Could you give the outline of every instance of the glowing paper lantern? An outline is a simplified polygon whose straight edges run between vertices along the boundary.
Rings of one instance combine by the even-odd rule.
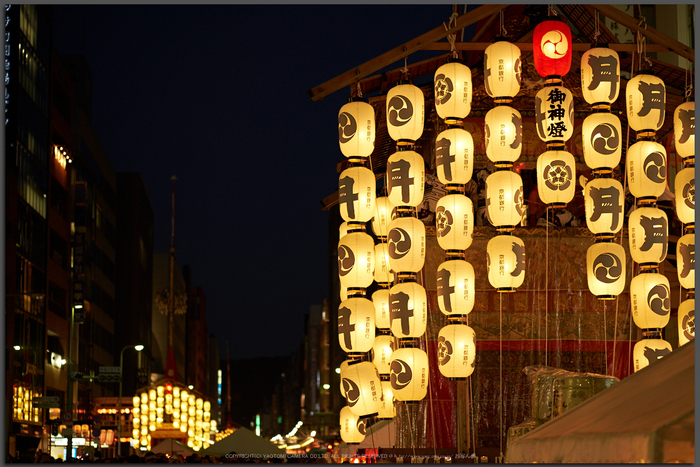
[[[341,217],[346,221],[367,222],[374,216],[376,191],[376,180],[373,172],[369,169],[365,167],[351,167],[344,170],[339,177],[338,201],[340,210]]]
[[[606,235],[611,236],[622,229],[623,222],[624,190],[620,182],[611,178],[596,178],[587,182],[584,188],[585,211],[587,226],[592,233],[598,235]]]
[[[638,141],[629,147],[626,158],[626,168],[629,192],[634,196],[638,198],[657,198],[662,195],[666,187],[667,169],[667,157],[665,148],[660,144],[653,141]]]
[[[572,154],[566,151],[546,151],[537,159],[537,187],[539,196],[543,203],[556,207],[562,207],[574,199],[576,180],[575,160]]]
[[[497,102],[510,102],[515,95],[519,92],[521,83],[521,65],[520,50],[516,45],[504,40],[494,42],[487,47],[484,53],[484,84],[487,94]]]
[[[609,112],[602,112],[589,115],[584,119],[582,127],[582,138],[584,158],[586,165],[592,169],[613,169],[618,165],[621,159],[622,149],[622,136],[620,119],[615,115]]]
[[[427,295],[425,289],[419,284],[415,282],[404,282],[395,285],[390,289],[389,304],[390,308],[391,328],[392,334],[398,338],[416,338],[420,337],[425,333],[427,325]]]
[[[352,445],[358,444],[365,439],[366,421],[360,419],[358,415],[354,414],[349,407],[345,406],[340,411],[340,431],[341,439],[346,443]]]
[[[474,330],[470,327],[464,324],[452,324],[443,327],[439,332],[438,337],[438,345],[437,349],[438,367],[441,374],[450,379],[465,379],[473,373],[475,366],[476,342],[476,336]]]
[[[343,373],[343,382],[347,403],[352,412],[359,416],[371,416],[376,415],[381,405],[381,391],[380,378],[374,363],[365,361],[366,362],[351,362]]]
[[[352,98],[349,102],[341,107],[338,116],[338,133],[340,149],[343,154],[347,157],[368,157],[374,149],[375,133],[375,117],[373,107],[361,98]]]
[[[450,121],[461,120],[467,117],[471,110],[472,92],[472,81],[471,70],[465,65],[455,58],[449,58],[436,70],[434,79],[435,101],[435,109],[438,115],[443,119]]]
[[[447,316],[456,315],[466,315],[471,312],[474,306],[475,294],[475,275],[473,267],[471,264],[461,259],[454,259],[443,262],[437,269],[437,300],[441,312]]]
[[[389,375],[390,371],[390,360],[394,345],[394,338],[390,335],[380,335],[375,337],[373,348],[373,362],[380,376],[383,375]]]
[[[694,310],[694,298],[683,301],[678,308],[678,325],[679,347],[694,339],[695,335]]]
[[[666,258],[668,242],[668,220],[666,215],[663,210],[655,207],[640,207],[632,212],[629,217],[629,239],[630,251],[633,261],[642,264],[657,264],[662,262]]]
[[[675,192],[675,203],[676,213],[680,221],[685,224],[694,224],[695,206],[695,168],[692,166],[683,169],[676,175],[674,184]]]
[[[436,204],[435,220],[436,224],[436,234],[438,243],[441,248],[445,250],[464,250],[472,244],[474,222],[473,205],[471,199],[462,194],[450,194],[440,198]]]
[[[672,347],[668,342],[660,338],[644,338],[635,344],[633,352],[634,366],[634,372],[638,371],[659,360],[672,352]]]
[[[581,60],[581,87],[583,96],[587,103],[591,105],[595,108],[602,106],[608,106],[617,100],[620,89],[620,62],[618,54],[613,50],[606,47],[595,47],[583,53]]]
[[[587,277],[589,290],[599,299],[613,299],[623,292],[626,280],[626,256],[624,248],[619,244],[612,242],[602,242],[591,245],[587,251]]]
[[[350,355],[360,355],[371,350],[375,336],[375,311],[373,303],[369,299],[358,297],[352,297],[340,303],[338,311],[338,335],[341,348]]]
[[[418,140],[422,134],[424,123],[424,111],[425,101],[423,93],[421,89],[415,86],[408,81],[399,81],[398,85],[388,91],[386,101],[386,109],[387,129],[390,137],[400,145],[403,143],[411,144]]]
[[[677,262],[677,270],[680,284],[683,288],[695,290],[695,256],[694,233],[690,233],[683,236],[678,240],[676,252]]]
[[[472,177],[473,171],[473,159],[474,149],[473,140],[471,134],[462,128],[449,128],[439,133],[436,139],[435,160],[437,176],[441,183],[446,184],[467,184]]]
[[[642,71],[627,82],[626,93],[627,103],[626,107],[629,126],[639,134],[647,135],[652,135],[663,126],[665,115],[665,110],[666,94],[665,85],[662,79],[655,76],[649,71]]]
[[[399,217],[391,221],[387,238],[390,268],[396,273],[407,272],[412,273],[416,273],[422,269],[425,261],[426,238],[425,229],[425,225],[419,220],[413,217]]]
[[[388,247],[387,243],[379,243],[375,245],[375,255],[374,280],[378,283],[389,283],[393,281],[393,274],[390,269]]]
[[[558,144],[563,145],[565,141],[568,141],[573,134],[574,110],[574,104],[573,93],[565,87],[559,86],[546,86],[537,93],[535,97],[535,120],[537,132],[541,140],[548,144]]]
[[[388,226],[391,220],[391,214],[393,207],[390,202],[388,197],[384,196],[376,197],[375,204],[375,209],[371,225],[373,231],[376,236],[382,238],[388,236]]]
[[[676,152],[683,158],[694,157],[695,153],[695,134],[694,113],[695,103],[691,101],[680,104],[674,111],[674,137]]]
[[[364,232],[351,232],[341,238],[338,244],[338,272],[341,284],[349,288],[364,288],[368,287],[372,284],[374,271],[374,239]]]
[[[499,105],[488,111],[485,118],[485,144],[487,157],[493,162],[498,165],[505,163],[511,164],[519,158],[522,150],[522,118],[520,112],[511,107],[503,105]]]
[[[387,188],[389,201],[394,206],[417,206],[422,203],[424,193],[425,173],[425,164],[422,156],[415,151],[407,150],[400,150],[391,155],[387,161]]]
[[[378,288],[372,295],[372,300],[375,310],[375,325],[377,329],[384,330],[390,329],[391,325],[389,302],[389,288]]]
[[[407,402],[419,401],[425,398],[427,394],[429,376],[428,371],[428,359],[427,355],[423,350],[416,348],[402,348],[395,350],[392,354],[390,380],[395,400]]]
[[[525,212],[523,201],[523,187],[522,180],[519,174],[510,170],[498,170],[488,176],[485,183],[486,193],[486,208],[487,218],[491,224],[500,230],[511,230],[520,223]]]
[[[562,77],[568,73],[571,63],[572,49],[571,30],[564,22],[556,20],[548,20],[538,24],[535,28],[533,36],[533,56],[535,68],[540,75],[545,78],[553,76]]]
[[[393,392],[390,381],[382,381],[381,385],[383,397],[382,398],[382,404],[377,416],[378,419],[393,419],[396,415],[396,409],[394,403],[394,399]]]
[[[489,283],[500,292],[510,292],[521,286],[524,280],[526,259],[524,242],[520,238],[510,235],[497,235],[489,240],[487,247],[487,263]]]
[[[664,275],[654,272],[642,273],[632,278],[630,285],[630,297],[633,320],[640,329],[659,328],[664,328],[668,323],[670,318],[671,304],[671,293],[668,279]]]

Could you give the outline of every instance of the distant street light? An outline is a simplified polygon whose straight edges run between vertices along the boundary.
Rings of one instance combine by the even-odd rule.
[[[122,422],[121,424],[122,416],[121,411],[122,401],[123,367],[123,355],[125,350],[129,348],[133,348],[139,352],[143,350],[144,346],[140,344],[136,345],[130,345],[126,346],[121,350],[120,355],[120,362],[119,366],[120,370],[119,389],[118,402],[118,409],[117,413],[118,421],[117,453],[117,454],[121,456],[121,432]]]

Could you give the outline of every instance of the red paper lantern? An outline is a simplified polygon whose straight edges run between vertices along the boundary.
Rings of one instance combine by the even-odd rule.
[[[571,30],[564,22],[557,20],[548,20],[537,25],[534,31],[533,40],[533,55],[535,67],[539,74],[543,77],[558,76],[562,77],[568,73],[571,65],[572,51],[572,45]]]

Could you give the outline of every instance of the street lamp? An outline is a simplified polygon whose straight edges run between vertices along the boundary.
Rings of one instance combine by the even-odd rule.
[[[128,345],[123,348],[120,353],[120,362],[119,366],[120,370],[119,389],[118,402],[118,409],[117,413],[118,421],[117,453],[119,456],[121,453],[121,430],[122,422],[121,424],[122,416],[121,412],[122,398],[123,362],[123,355],[125,350],[129,348],[134,348],[138,352],[143,350],[144,346],[140,344],[136,345]]]

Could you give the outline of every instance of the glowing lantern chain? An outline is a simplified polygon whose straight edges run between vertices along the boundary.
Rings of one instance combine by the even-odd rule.
[[[462,362],[463,345],[469,346],[472,358],[475,354],[475,339],[462,342],[471,329],[467,325],[467,316],[474,308],[475,282],[473,266],[464,260],[464,252],[472,243],[474,220],[474,207],[471,199],[465,196],[465,185],[471,180],[473,172],[474,142],[471,134],[463,129],[463,121],[471,110],[471,70],[457,59],[457,53],[453,49],[453,56],[437,69],[434,78],[436,111],[448,128],[438,134],[436,141],[436,166],[438,179],[445,185],[448,193],[437,201],[435,219],[438,244],[446,251],[446,260],[437,268],[437,282],[438,304],[441,312],[447,316],[450,323],[440,331],[440,335],[449,330],[450,341],[446,342],[444,337],[439,338],[438,363],[440,373],[449,379],[465,378],[473,372],[473,360]],[[405,400],[406,389],[394,389],[395,398]],[[458,103],[447,111],[445,101]],[[418,356],[415,351],[408,360],[414,361]],[[498,91],[504,93],[511,92],[500,87]],[[455,327],[463,332],[454,333]]]
[[[594,179],[587,182],[583,188],[587,228],[595,235],[596,242],[589,247],[587,254],[587,276],[589,289],[599,300],[614,300],[624,289],[626,277],[626,255],[623,247],[613,241],[614,235],[621,231],[624,219],[624,189],[620,182],[612,178],[612,172],[620,163],[622,151],[621,124],[618,117],[611,112],[611,107],[618,97],[620,89],[620,63],[618,54],[603,44],[596,44],[593,48],[583,53],[581,61],[581,85],[583,97],[594,111],[584,119],[582,129],[583,149],[585,162],[592,171]]]
[[[678,323],[679,345],[683,345],[693,339],[695,335],[694,314],[695,272],[695,253],[694,231],[695,199],[694,195],[695,185],[695,171],[694,162],[695,142],[694,101],[687,100],[676,108],[674,112],[674,140],[677,153],[683,158],[684,167],[675,177],[675,202],[676,212],[679,218],[684,225],[684,235],[677,241],[677,267],[678,277],[681,287],[688,290],[686,300],[682,301],[678,309]],[[687,86],[686,95],[689,99],[691,88]]]

